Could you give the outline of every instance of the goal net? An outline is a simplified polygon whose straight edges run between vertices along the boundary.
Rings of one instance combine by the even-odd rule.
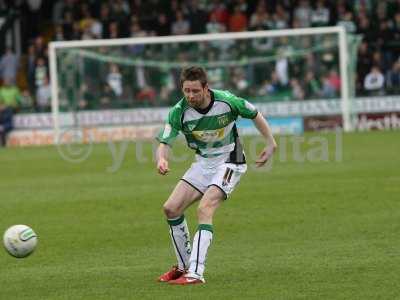
[[[79,128],[85,125],[78,116],[84,112],[97,111],[130,110],[140,108],[155,108],[172,106],[181,96],[179,81],[180,70],[184,67],[193,64],[203,66],[207,71],[211,88],[228,90],[255,103],[262,103],[341,99],[341,112],[344,130],[351,130],[351,99],[354,95],[354,69],[356,56],[344,28],[339,27],[315,28],[249,32],[160,37],[130,38],[125,39],[52,42],[49,48],[52,92],[52,108],[55,136],[58,137],[62,129],[70,127]],[[67,112],[69,118],[61,117]]]

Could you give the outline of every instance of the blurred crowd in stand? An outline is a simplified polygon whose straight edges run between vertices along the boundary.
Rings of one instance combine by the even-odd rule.
[[[60,0],[56,1],[36,0],[16,1],[0,1],[0,11],[4,13],[11,9],[19,11],[22,25],[22,54],[19,58],[11,47],[5,47],[0,58],[0,102],[15,111],[26,111],[45,112],[50,110],[51,94],[49,80],[48,41],[61,41],[174,35],[316,27],[321,26],[343,25],[349,33],[360,35],[362,39],[357,54],[355,95],[360,96],[400,94],[400,0],[385,1],[365,0],[336,1],[320,0],[284,0],[280,1],[258,0],[251,1],[241,0],[167,0]],[[265,99],[275,99],[281,97],[291,100],[334,98],[340,95],[340,78],[337,65],[332,63],[330,67],[320,67],[324,60],[337,61],[337,57],[325,57],[319,58],[311,53],[297,60],[292,60],[278,53],[276,45],[269,45],[267,40],[251,47],[264,52],[273,49],[278,57],[270,67],[254,64],[249,68],[233,68],[230,73],[221,75],[219,68],[209,68],[210,83],[215,88],[231,89],[240,94]],[[90,82],[82,82],[79,93],[83,96],[76,105],[81,109],[111,108],[114,100],[129,96],[137,102],[128,102],[127,107],[138,106],[170,105],[178,96],[176,74],[165,75],[161,72],[157,78],[148,79],[138,68],[134,69],[132,76],[124,79],[125,74],[117,64],[110,64],[104,73],[101,94],[91,94]],[[233,50],[227,44],[202,51],[201,59],[208,62],[220,60],[233,51],[247,50],[247,44],[237,44]],[[171,52],[182,51],[178,58],[183,61],[192,57],[177,46],[167,49]],[[128,94],[124,89],[128,80],[134,80],[137,84]],[[144,49],[138,46],[130,48],[131,54],[140,55]],[[157,57],[157,48],[142,55]],[[158,81],[158,88],[153,88],[157,83],[151,81]],[[0,104],[0,112],[5,111]]]

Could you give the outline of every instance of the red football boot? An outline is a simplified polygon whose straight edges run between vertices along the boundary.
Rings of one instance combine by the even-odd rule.
[[[171,270],[168,271],[159,277],[158,280],[160,282],[168,282],[172,280],[175,280],[179,278],[184,274],[185,274],[185,271],[180,270],[177,266],[173,266]]]
[[[171,280],[167,283],[174,285],[186,285],[197,284],[201,284],[205,283],[205,281],[204,279],[200,279],[187,276],[182,276],[177,279],[173,280]]]

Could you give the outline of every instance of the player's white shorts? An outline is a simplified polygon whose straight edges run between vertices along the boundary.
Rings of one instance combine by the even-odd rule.
[[[223,163],[219,165],[214,168],[206,168],[199,162],[194,162],[184,175],[182,178],[182,180],[188,183],[195,188],[200,192],[204,194],[205,192],[210,186],[214,185],[220,188],[225,194],[225,199],[231,194],[235,187],[239,182],[242,175],[246,172],[247,168],[247,164],[241,164]]]

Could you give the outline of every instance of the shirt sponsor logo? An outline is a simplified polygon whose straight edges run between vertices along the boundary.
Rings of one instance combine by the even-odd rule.
[[[200,141],[205,142],[212,142],[220,140],[224,137],[225,128],[221,128],[221,129],[212,130],[198,131],[193,131],[192,133],[195,138]]]
[[[226,126],[229,122],[229,119],[227,115],[221,115],[223,116],[219,116],[217,119],[218,124],[222,126]]]

